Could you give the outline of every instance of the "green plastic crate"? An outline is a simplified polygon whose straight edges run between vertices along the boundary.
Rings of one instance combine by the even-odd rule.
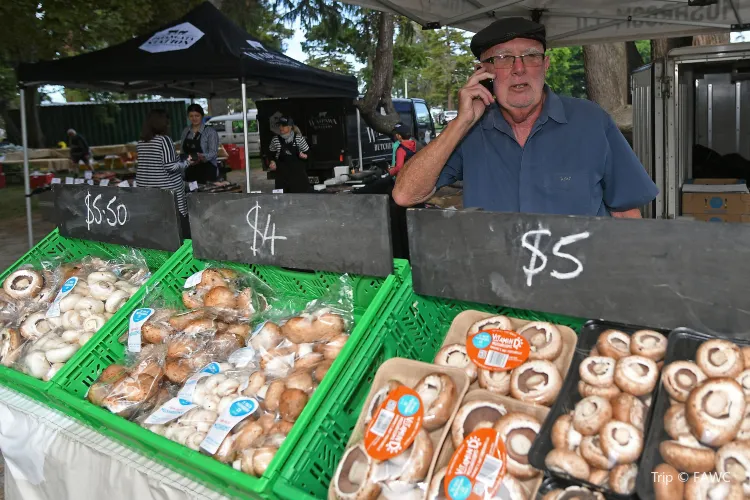
[[[353,361],[361,357],[362,345],[367,344],[374,331],[373,325],[386,316],[409,271],[407,261],[394,261],[394,273],[385,279],[353,275],[355,325],[350,338],[311,399],[264,475],[258,478],[247,475],[204,455],[149,431],[88,402],[84,397],[89,387],[107,366],[122,361],[125,348],[117,340],[127,329],[129,317],[113,318],[106,326],[107,332],[96,341],[87,343],[88,348],[72,373],[50,392],[68,408],[68,413],[110,437],[183,474],[231,497],[254,498],[269,498],[276,479],[285,472],[286,463],[301,452],[297,442],[311,432],[310,423],[318,408],[327,404],[329,393]],[[321,296],[340,279],[340,274],[322,272],[308,273],[267,266],[246,265],[221,262],[222,266],[250,270],[281,294],[312,300]],[[192,249],[170,263],[162,274],[160,288],[162,294],[176,298],[181,295],[185,279],[211,263],[193,258]]]
[[[298,442],[296,452],[288,461],[274,487],[274,493],[281,498],[292,500],[311,498],[326,499],[330,482],[358,418],[376,372],[385,360],[396,357],[432,362],[456,315],[465,310],[477,310],[506,315],[525,320],[541,320],[569,326],[577,332],[585,320],[524,310],[477,304],[418,295],[413,291],[410,270],[407,279],[390,306],[388,313],[379,320],[367,343],[360,347],[360,355],[352,359],[344,373],[308,425],[309,432]]]
[[[55,229],[4,272],[0,276],[0,284],[9,275],[22,265],[58,258],[64,254],[68,261],[81,259],[90,255],[106,258],[115,258],[130,250],[129,247],[85,240],[66,238],[60,235],[59,230]],[[50,381],[46,382],[34,378],[14,369],[0,366],[0,383],[43,403],[64,410],[56,400],[49,398],[49,390],[61,381],[63,381],[84,357],[87,346],[103,336],[106,329],[106,324],[87,344],[78,351]],[[188,245],[184,245],[173,254],[169,252],[149,249],[139,249],[145,258],[152,275],[146,285],[159,277],[159,271],[172,256],[188,250]],[[107,322],[116,322],[129,315],[128,308],[139,301],[143,293],[144,286]]]

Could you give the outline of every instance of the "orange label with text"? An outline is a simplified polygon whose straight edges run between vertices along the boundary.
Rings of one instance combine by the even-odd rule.
[[[468,435],[453,455],[446,471],[444,483],[446,497],[451,500],[488,500],[493,497],[500,487],[506,472],[506,450],[499,433],[491,428],[482,428]]]
[[[422,402],[418,394],[410,388],[405,386],[400,386],[389,394],[385,401],[380,405],[366,429],[364,443],[367,454],[372,458],[378,460],[388,460],[406,451],[414,441],[422,426],[424,411]]]
[[[488,329],[467,336],[466,346],[468,355],[473,362],[480,368],[492,371],[509,371],[521,365],[528,359],[530,351],[530,345],[526,339],[515,332],[507,330]]]

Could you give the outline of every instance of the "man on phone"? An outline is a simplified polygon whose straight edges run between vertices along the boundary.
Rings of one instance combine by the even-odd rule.
[[[521,18],[503,18],[474,35],[470,49],[480,61],[475,72],[459,92],[458,116],[447,125],[443,132],[409,160],[399,174],[393,193],[394,200],[401,206],[410,206],[426,201],[439,188],[463,179],[464,206],[494,211],[640,218],[639,208],[655,199],[658,190],[609,115],[596,104],[590,101],[556,95],[544,82],[550,62],[546,54],[546,33],[543,25]]]

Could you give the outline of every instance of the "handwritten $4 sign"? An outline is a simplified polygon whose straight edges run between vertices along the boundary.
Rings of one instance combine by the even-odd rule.
[[[524,337],[513,331],[497,329],[487,329],[467,334],[466,347],[469,358],[480,368],[492,371],[508,371],[518,367],[528,359],[530,352],[530,344]]]
[[[424,415],[424,407],[418,393],[406,386],[401,386],[391,392],[378,408],[366,429],[364,441],[366,453],[373,459],[385,461],[401,454],[411,446],[422,427]]]
[[[506,450],[500,434],[492,428],[482,428],[468,435],[453,455],[446,471],[444,483],[446,497],[451,500],[491,500],[500,487],[507,469]]]

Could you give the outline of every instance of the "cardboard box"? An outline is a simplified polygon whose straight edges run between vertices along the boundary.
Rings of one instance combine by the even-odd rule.
[[[714,222],[727,222],[738,223],[742,222],[746,223],[750,222],[750,215],[730,214],[687,214],[695,220],[699,221]]]
[[[750,214],[750,194],[738,193],[683,193],[682,198],[682,214],[735,214],[737,215]]]

